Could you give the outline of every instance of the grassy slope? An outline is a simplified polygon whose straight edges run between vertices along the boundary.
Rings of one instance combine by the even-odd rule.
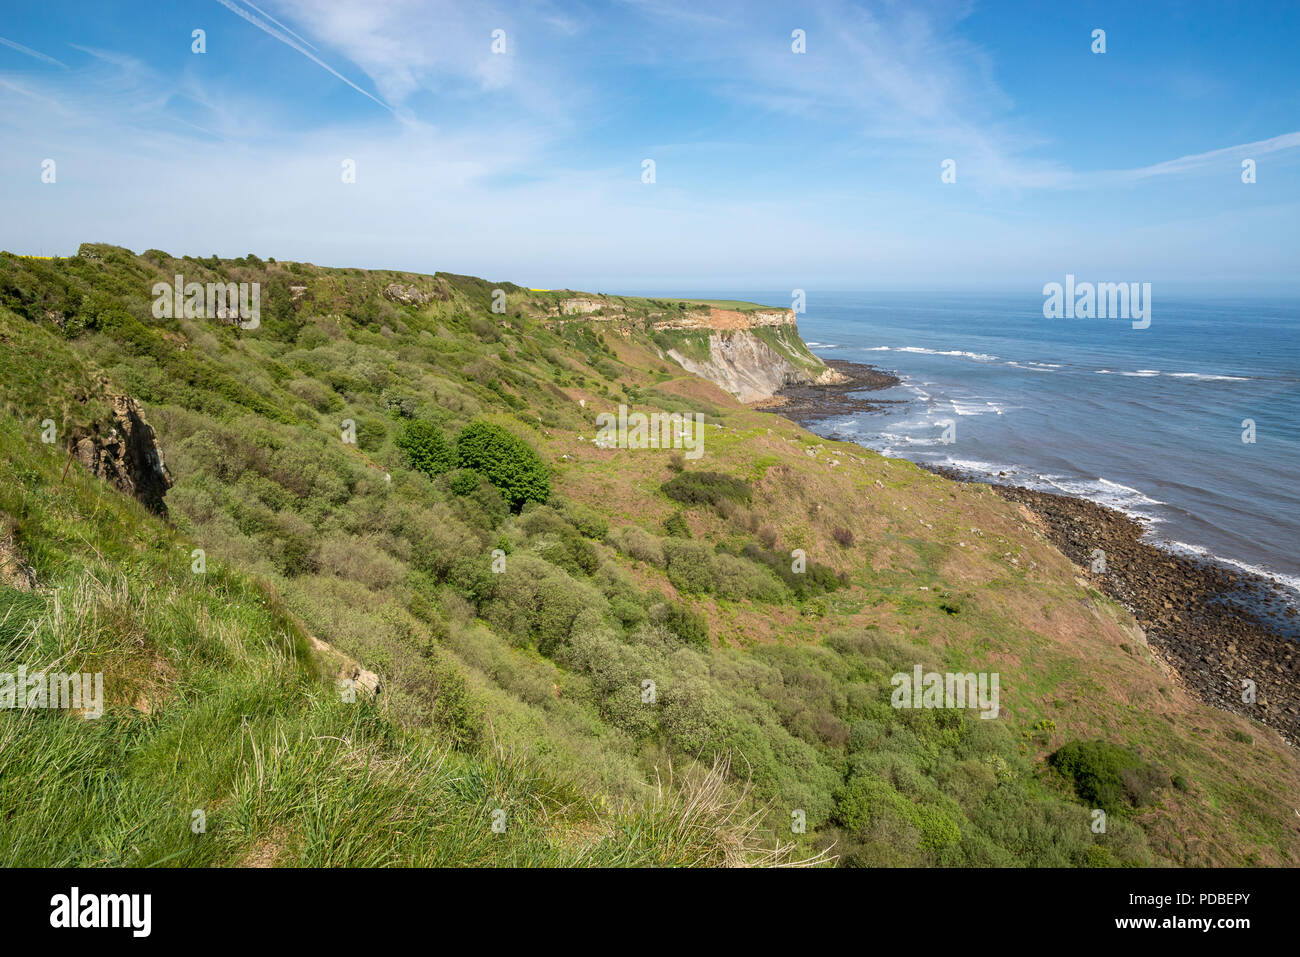
[[[509,287],[507,316],[489,313],[492,285],[469,278],[132,256],[112,247],[89,247],[67,261],[0,260],[4,454],[19,479],[2,490],[0,509],[44,587],[37,598],[8,590],[7,659],[49,661],[63,650],[106,671],[111,712],[97,723],[38,713],[0,715],[0,799],[8,808],[0,838],[8,862],[547,863],[751,860],[779,834],[809,855],[829,845],[848,863],[1294,863],[1300,840],[1286,797],[1300,781],[1295,755],[1268,730],[1192,702],[1150,658],[1125,612],[1084,587],[1024,515],[995,497],[753,412],[664,359],[636,323],[546,326],[554,295]],[[696,542],[793,550],[846,575],[849,587],[798,600],[755,563],[725,565],[728,577],[706,593],[676,571],[661,522],[681,509],[659,490],[673,474],[669,453],[594,448],[594,415],[619,403],[709,415],[704,467],[752,481],[752,504],[683,510]],[[467,498],[405,467],[393,444],[408,415],[455,428],[485,416],[524,436],[554,467],[554,505],[506,517],[487,488]],[[76,469],[62,482],[63,454],[39,443],[39,421],[53,417],[63,432],[103,421],[100,379],[143,400],[177,481],[168,498],[175,532]],[[1087,809],[1042,759],[1063,742],[1097,737],[1121,742],[1179,779],[1143,807],[1116,813],[1105,837],[1091,834]],[[263,282],[263,328],[245,334],[206,320],[153,320],[148,288],[173,274]],[[888,675],[918,662],[944,670],[998,670],[1003,720],[888,708]],[[704,829],[683,828],[676,786],[647,803],[646,781],[726,753],[735,768]],[[301,640],[308,630],[385,676],[380,704],[343,704]],[[665,611],[680,601],[708,617],[710,647],[693,647]],[[396,306],[379,294],[393,280],[449,295],[421,307]],[[496,582],[481,575],[494,546],[510,552],[510,570]],[[193,808],[208,809],[208,835],[196,840],[187,826]],[[189,573],[193,546],[208,550],[208,576]],[[659,310],[655,302],[620,299],[633,319]],[[507,836],[489,829],[494,807],[511,809]],[[553,626],[565,600],[593,612]],[[343,418],[356,421],[358,446],[338,441]],[[791,810],[806,812],[808,834],[789,835]],[[656,705],[639,700],[645,677],[657,681]],[[761,835],[741,824],[752,810],[766,823]],[[44,621],[28,639],[18,622]]]

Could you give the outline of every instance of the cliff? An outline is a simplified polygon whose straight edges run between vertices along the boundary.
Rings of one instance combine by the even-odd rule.
[[[740,302],[666,301],[582,294],[565,297],[558,302],[558,315],[588,322],[635,323],[648,333],[662,353],[693,374],[709,380],[747,404],[771,399],[783,387],[800,384],[836,384],[845,378],[811,353],[800,338],[793,310]]]
[[[769,309],[735,310],[712,307],[705,311],[655,323],[653,329],[663,337],[679,340],[665,350],[667,355],[687,370],[713,382],[746,404],[769,399],[786,386],[798,384],[832,384],[843,380],[843,376],[811,353],[800,338],[793,310]],[[698,339],[700,335],[708,336],[701,349]]]
[[[0,253],[0,613],[11,637],[7,666],[104,673],[102,720],[0,708],[0,775],[11,798],[0,862],[37,866],[370,866],[669,866],[838,860],[859,866],[1294,865],[1300,858],[1300,757],[1268,723],[1198,701],[1122,603],[1105,595],[1055,546],[1033,514],[982,486],[959,484],[730,400],[682,369],[669,352],[760,392],[784,375],[819,375],[789,313],[760,306],[558,293],[456,275],[325,268],[285,261],[195,259],[88,244],[77,257],[37,261]],[[255,331],[201,317],[153,317],[149,291],[179,273],[192,282],[261,282],[264,312]],[[705,415],[707,437],[699,463],[671,449],[595,442],[598,417],[623,407],[653,416]],[[910,709],[892,702],[892,682],[916,671],[999,676],[996,721],[968,707]],[[504,496],[521,462],[549,470],[548,498],[515,510]],[[133,502],[145,474],[166,498],[171,524]],[[68,443],[99,435],[99,469],[69,457]],[[446,471],[467,434],[489,452]],[[207,840],[184,829],[189,808],[209,808]],[[1100,768],[1107,804],[1073,769]],[[53,754],[65,788],[32,770]],[[175,758],[203,730],[203,760]],[[562,301],[588,298],[592,312],[564,314]],[[1109,807],[1106,834],[1091,830],[1097,807]],[[806,830],[791,833],[791,808],[806,811]]]

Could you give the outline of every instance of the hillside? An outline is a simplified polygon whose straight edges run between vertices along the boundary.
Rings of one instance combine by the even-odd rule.
[[[6,864],[491,864],[1188,865],[1295,864],[1300,851],[1297,754],[1266,726],[1197,703],[1161,667],[1129,613],[1088,585],[1024,509],[995,495],[812,433],[744,403],[786,381],[832,381],[781,308],[534,290],[445,273],[424,275],[245,259],[193,259],[86,243],[75,257],[47,260],[0,254],[0,431],[8,479],[0,485],[0,671],[46,667],[104,673],[105,714],[99,720],[42,709],[0,713],[0,857]],[[999,674],[999,712],[891,707],[891,675],[922,670]],[[596,443],[599,416],[619,409],[704,416],[703,455]],[[259,283],[261,312],[254,328],[217,315],[158,315],[155,284]],[[1106,809],[1106,832],[1093,833],[1093,808]]]

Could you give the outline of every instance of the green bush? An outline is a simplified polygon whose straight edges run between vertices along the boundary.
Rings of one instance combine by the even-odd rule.
[[[488,590],[482,605],[483,616],[492,626],[513,635],[517,640],[534,642],[540,653],[549,657],[568,642],[578,628],[598,626],[608,606],[603,596],[588,584],[575,580],[558,568],[539,558],[529,555],[513,555],[508,558],[505,573],[489,575]]]
[[[500,490],[513,510],[518,512],[526,501],[544,502],[551,495],[548,470],[536,452],[526,443],[501,427],[485,421],[470,423],[456,439],[456,461],[460,467],[478,471]]]
[[[716,575],[712,550],[704,543],[669,538],[663,542],[668,578],[675,588],[684,593],[695,594],[713,592],[716,587]]]
[[[955,845],[961,842],[961,831],[957,823],[947,814],[933,805],[913,803],[887,782],[876,778],[856,777],[836,792],[835,818],[838,823],[860,834],[866,832],[869,826],[878,823],[883,816],[892,815],[913,826],[920,834],[920,846],[934,850]]]
[[[663,602],[655,605],[650,610],[650,619],[656,623],[663,625],[685,644],[703,648],[707,648],[710,644],[707,620],[704,616],[693,611],[684,604]]]
[[[747,481],[722,473],[707,471],[687,471],[681,473],[661,486],[662,491],[672,499],[687,505],[704,504],[717,505],[724,501],[749,503],[752,499],[752,487]]]
[[[637,526],[624,526],[615,530],[610,537],[612,544],[629,557],[659,567],[664,567],[665,559],[661,540]]]
[[[1106,846],[1098,844],[1092,844],[1086,848],[1080,866],[1092,868],[1105,868],[1120,867],[1120,863]]]
[[[778,603],[790,600],[791,593],[767,568],[742,558],[724,553],[714,555],[714,567],[717,593],[721,597],[733,599],[752,599],[765,602]]]
[[[599,512],[588,506],[575,503],[564,503],[563,508],[564,518],[585,537],[598,541],[603,541],[608,537],[609,531],[608,522]]]
[[[744,558],[768,568],[801,600],[827,593],[846,586],[848,579],[841,573],[837,573],[829,567],[813,561],[806,561],[804,572],[795,572],[792,567],[793,561],[788,553],[774,550],[765,550],[754,544],[749,544],[740,552]]]
[[[466,469],[453,469],[438,480],[455,498],[452,503],[459,517],[468,526],[489,531],[497,528],[509,514],[509,507],[500,491],[479,473]]]
[[[670,538],[691,539],[692,535],[690,528],[681,511],[675,511],[664,520],[663,525],[665,531]]]
[[[553,564],[576,576],[589,576],[595,572],[599,564],[599,553],[594,545],[586,538],[558,512],[547,506],[531,506],[521,514],[519,525],[529,536],[531,549]]]
[[[459,749],[470,749],[480,741],[484,725],[482,707],[473,697],[463,674],[455,664],[448,660],[438,660],[434,667],[434,680],[437,686],[433,703],[433,717],[435,724],[447,733],[453,745]]]
[[[412,420],[405,423],[402,432],[395,443],[405,454],[410,466],[432,477],[440,475],[456,467],[457,456],[440,429],[436,425],[424,420]]]
[[[1153,790],[1168,784],[1168,778],[1157,768],[1122,746],[1100,739],[1089,741],[1078,741],[1067,744],[1049,756],[1048,763],[1071,782],[1077,796],[1095,808],[1101,808],[1110,813],[1150,804],[1154,798]]]
[[[478,489],[481,477],[476,473],[469,470],[456,469],[449,473],[448,486],[453,493],[460,496],[468,495]]]

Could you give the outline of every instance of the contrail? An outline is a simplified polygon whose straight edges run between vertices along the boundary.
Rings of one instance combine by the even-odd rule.
[[[314,45],[279,21],[267,12],[262,10],[249,0],[242,0],[247,6],[256,11],[289,34],[313,50],[317,49]]]
[[[232,0],[216,0],[220,4],[278,40],[294,49],[355,90],[396,115],[392,107],[359,86],[325,63],[302,46],[299,42],[280,30],[268,24],[253,14],[236,5]]]
[[[0,44],[11,48],[36,59],[62,67],[60,68],[68,69],[67,65],[54,58],[13,41],[0,37]]]

